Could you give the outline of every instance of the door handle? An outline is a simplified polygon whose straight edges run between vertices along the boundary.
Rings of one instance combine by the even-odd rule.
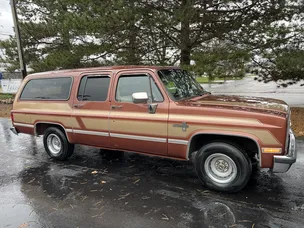
[[[75,108],[79,108],[85,105],[83,104],[74,104],[73,107]]]
[[[122,105],[111,105],[111,109],[119,109],[123,107]]]

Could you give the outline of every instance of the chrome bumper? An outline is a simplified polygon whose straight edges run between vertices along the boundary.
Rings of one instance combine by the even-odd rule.
[[[297,155],[296,146],[296,142],[295,137],[292,131],[290,129],[289,135],[290,137],[288,150],[288,154],[284,156],[274,156],[274,161],[273,172],[279,173],[283,173],[288,171],[292,164],[296,162]]]
[[[16,135],[18,135],[18,133],[16,129],[14,128],[16,127],[11,127],[10,130]]]

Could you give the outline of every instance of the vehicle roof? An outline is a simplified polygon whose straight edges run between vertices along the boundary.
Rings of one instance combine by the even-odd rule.
[[[46,77],[51,75],[52,76],[68,76],[66,75],[72,76],[76,76],[83,72],[105,71],[113,71],[139,69],[143,69],[154,70],[179,68],[180,67],[170,66],[156,66],[136,65],[122,65],[118,66],[107,66],[99,67],[83,68],[71,69],[57,70],[44,72],[34,73],[27,76],[27,78]]]

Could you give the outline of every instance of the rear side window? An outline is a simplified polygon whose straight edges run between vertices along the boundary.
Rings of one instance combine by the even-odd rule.
[[[58,78],[49,78],[33,79],[29,81],[28,81],[23,90],[20,97],[21,100],[67,100],[69,99],[72,81],[72,77],[62,77]]]
[[[107,100],[108,92],[110,81],[110,77],[106,76],[86,76],[81,79],[81,80],[77,96],[78,101],[105,101]]]

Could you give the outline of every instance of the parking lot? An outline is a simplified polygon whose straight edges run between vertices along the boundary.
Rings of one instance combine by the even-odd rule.
[[[286,174],[273,174],[267,170],[257,171],[246,188],[237,194],[226,194],[210,191],[202,185],[197,178],[190,162],[183,162],[126,153],[117,158],[97,149],[78,145],[74,154],[68,161],[60,162],[51,160],[44,151],[42,139],[26,135],[16,136],[9,132],[10,123],[9,119],[0,119],[0,227],[174,227],[303,227],[304,221],[304,184],[303,179],[304,165],[304,141],[298,139],[299,154],[297,163]]]
[[[238,95],[243,96],[252,96],[272,98],[283,100],[291,106],[296,107],[304,107],[304,102],[303,98],[304,94],[304,87],[301,86],[304,82],[301,81],[293,85],[291,85],[286,88],[282,87],[278,88],[278,84],[276,82],[272,82],[266,83],[256,81],[254,76],[250,76],[244,78],[240,80],[230,80],[225,83],[221,84],[201,84],[206,90],[210,91],[214,94]]]

